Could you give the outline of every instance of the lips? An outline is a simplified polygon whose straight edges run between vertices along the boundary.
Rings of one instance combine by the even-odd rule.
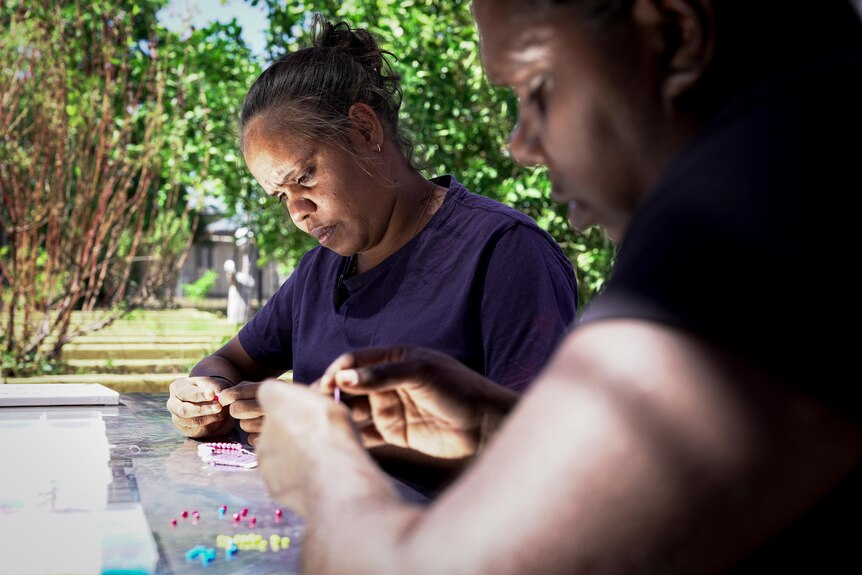
[[[337,225],[331,225],[327,226],[319,226],[311,230],[310,234],[318,241],[320,245],[325,246],[330,243],[334,236]]]
[[[554,202],[559,203],[566,203],[574,198],[569,197],[565,188],[559,183],[551,179],[551,198]]]
[[[571,226],[576,230],[583,231],[591,226],[599,224],[594,213],[590,207],[585,203],[572,200],[567,203],[568,219]]]

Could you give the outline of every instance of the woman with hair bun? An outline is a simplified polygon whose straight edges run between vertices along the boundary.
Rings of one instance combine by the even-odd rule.
[[[292,369],[297,382],[315,382],[338,355],[358,347],[398,344],[420,345],[442,351],[501,385],[501,393],[522,390],[546,362],[576,316],[576,286],[572,266],[554,240],[526,215],[490,199],[472,193],[450,175],[426,180],[410,162],[412,144],[399,128],[400,85],[383,52],[370,32],[316,19],[313,46],[285,55],[259,76],[245,98],[240,123],[242,151],[248,167],[266,193],[283,203],[295,225],[321,244],[304,255],[297,269],[267,304],[228,344],[193,367],[189,377],[173,381],[167,406],[177,427],[190,438],[227,433],[236,419],[254,442],[263,420],[255,395],[257,382]]]
[[[858,341],[837,325],[858,326],[859,292],[851,271],[860,251],[858,212],[852,206],[862,183],[859,167],[862,114],[862,21],[847,0],[472,0],[484,66],[492,83],[511,87],[519,98],[519,120],[511,138],[511,156],[520,163],[548,165],[555,201],[567,203],[574,226],[600,224],[620,243],[612,276],[527,393],[510,406],[482,393],[497,387],[436,353],[397,346],[355,351],[338,359],[315,391],[266,381],[257,394],[268,415],[257,448],[260,473],[276,502],[305,516],[302,558],[305,573],[633,574],[792,573],[862,573],[857,525],[862,512],[862,403],[858,399]],[[428,507],[404,502],[356,439],[372,427],[395,445],[440,457],[472,457],[458,480]],[[359,419],[332,402],[335,389],[389,404]],[[809,265],[827,279],[814,298],[804,289]]]

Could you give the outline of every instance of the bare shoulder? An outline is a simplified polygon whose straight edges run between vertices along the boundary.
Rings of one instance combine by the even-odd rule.
[[[477,465],[456,487],[442,507],[466,505],[477,497],[497,497],[507,505],[488,506],[494,522],[520,521],[519,537],[533,546],[530,553],[512,559],[512,568],[569,571],[601,563],[603,572],[631,572],[634,565],[646,572],[710,572],[724,569],[800,515],[847,475],[862,459],[862,434],[857,426],[715,347],[683,331],[639,321],[609,321],[582,326],[569,335],[530,392],[526,394]]]
[[[839,459],[858,460],[862,446],[859,426],[794,388],[755,368],[739,358],[687,332],[663,325],[642,321],[618,320],[594,323],[575,331],[561,347],[543,379],[550,396],[566,387],[592,389],[612,407],[612,411],[641,422],[648,429],[656,425],[690,447],[704,459],[713,457],[717,464],[747,467],[780,454],[792,458],[784,449],[790,449],[803,458],[808,446],[825,458],[833,455]],[[833,453],[822,445],[825,438],[855,439],[838,444]]]

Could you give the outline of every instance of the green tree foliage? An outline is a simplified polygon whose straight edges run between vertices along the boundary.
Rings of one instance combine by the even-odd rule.
[[[184,286],[184,295],[194,302],[199,303],[203,301],[207,294],[215,285],[219,274],[213,270],[207,270],[202,276],[195,281]]]
[[[331,19],[342,19],[357,27],[366,27],[378,34],[384,47],[398,58],[392,65],[401,76],[404,93],[402,121],[417,145],[416,162],[429,175],[453,173],[472,190],[509,204],[528,214],[553,235],[576,264],[582,301],[587,301],[603,283],[612,262],[612,246],[600,230],[592,229],[584,233],[574,232],[566,221],[564,209],[550,201],[550,186],[546,169],[529,169],[516,166],[507,155],[506,146],[509,133],[517,118],[517,103],[511,91],[490,86],[481,66],[477,35],[468,2],[461,0],[289,0],[247,0],[253,5],[264,4],[268,9],[270,21],[268,41],[271,59],[307,43],[311,12],[319,12]],[[267,208],[261,193],[245,188],[240,202],[261,207],[255,211],[258,242],[264,255],[292,258],[309,246],[280,210]]]
[[[179,110],[174,121],[175,127],[163,152],[163,164],[166,168],[166,175],[175,174],[168,180],[181,182],[183,189],[214,197],[229,197],[235,190],[252,187],[253,180],[244,168],[238,149],[237,120],[245,92],[262,70],[241,37],[241,29],[235,20],[228,23],[215,22],[204,28],[189,31],[182,42],[174,40],[166,44],[164,54],[172,73],[166,85],[168,110]]]
[[[241,38],[237,22],[214,25],[181,38],[159,25],[155,15],[167,0],[57,1],[0,0],[0,281],[0,341],[5,369],[23,372],[51,364],[58,357],[62,346],[76,335],[100,328],[174,284],[198,222],[197,208],[203,193],[221,193],[228,186],[242,186],[245,173],[237,169],[235,119],[239,100],[259,69]]]

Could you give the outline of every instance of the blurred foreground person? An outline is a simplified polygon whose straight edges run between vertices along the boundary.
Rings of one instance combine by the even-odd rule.
[[[859,19],[849,3],[765,0],[474,0],[484,64],[491,79],[518,92],[521,115],[510,144],[516,161],[549,166],[554,199],[568,204],[574,226],[603,225],[620,244],[616,268],[605,289],[521,400],[496,394],[487,380],[434,351],[403,347],[364,350],[340,357],[326,372],[320,386],[367,396],[365,413],[347,409],[312,391],[265,383],[260,398],[268,413],[260,448],[262,471],[275,498],[308,515],[303,558],[310,573],[568,573],[857,572],[862,567],[852,526],[859,516],[862,413],[855,392],[855,356],[835,320],[857,325],[858,307],[846,276],[858,253],[855,201],[862,179],[858,166],[862,128],[862,51]],[[361,440],[392,443],[439,456],[476,456],[457,482],[427,509],[402,503],[364,451]]]

